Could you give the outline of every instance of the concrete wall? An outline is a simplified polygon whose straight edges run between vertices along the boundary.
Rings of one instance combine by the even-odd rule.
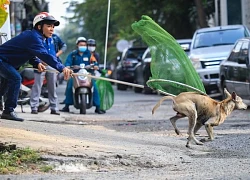
[[[248,0],[241,0],[242,2],[242,21],[244,25],[246,25],[250,30],[250,1]]]

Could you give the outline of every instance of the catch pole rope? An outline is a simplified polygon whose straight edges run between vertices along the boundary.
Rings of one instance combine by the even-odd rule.
[[[131,83],[117,80],[108,78],[94,76],[89,74],[77,73],[72,73],[72,75],[79,76],[84,76],[89,77],[95,79],[99,79],[108,81],[112,82],[126,85],[131,86],[132,86],[140,88],[144,88],[144,86],[142,85]],[[48,72],[59,73],[57,70],[45,70],[45,72]],[[37,70],[39,69],[33,68],[31,69]]]
[[[72,75],[79,76],[84,76],[89,77],[95,79],[99,79],[112,82],[136,87],[144,89],[143,88],[145,87],[142,85],[137,84],[121,81],[117,80],[108,78],[94,76],[90,74],[80,73],[72,73]],[[163,82],[167,82],[176,83],[178,85],[184,86],[189,88],[193,90],[202,94],[206,95],[205,93],[198,89],[193,87],[186,84],[184,84],[179,82],[163,79],[150,79],[152,80],[148,80],[148,82],[156,82],[154,81]],[[161,90],[157,90],[157,91],[166,95],[168,95],[175,96],[175,95],[165,92]],[[60,73],[57,70],[45,70],[45,71],[49,72]],[[34,68],[32,69],[39,70],[35,68]]]

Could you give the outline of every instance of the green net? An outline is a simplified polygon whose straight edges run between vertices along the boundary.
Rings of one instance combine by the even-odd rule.
[[[195,91],[205,93],[205,89],[202,82],[201,82],[200,78],[186,54],[174,37],[173,37],[149,17],[145,15],[143,15],[141,20],[132,24],[132,29],[140,35],[145,43],[149,46],[152,59],[151,62],[151,70],[152,76],[148,82],[147,80],[147,85],[151,88],[157,90],[170,94],[177,95],[182,92]]]
[[[7,7],[6,6],[10,4],[10,1],[6,0],[0,0],[0,29],[2,27],[6,20],[8,16],[8,13],[6,11]]]
[[[109,81],[98,79],[97,78],[96,83],[98,88],[98,92],[100,97],[100,107],[102,110],[106,110],[110,109],[113,105],[114,101],[114,93],[112,85]],[[105,77],[106,73],[106,70],[103,70],[101,73],[101,77]]]

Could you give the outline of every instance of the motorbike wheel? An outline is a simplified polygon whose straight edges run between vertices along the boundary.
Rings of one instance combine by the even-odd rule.
[[[83,94],[78,95],[80,96],[80,100],[79,104],[80,110],[80,114],[86,114],[86,98],[85,100],[86,96]]]

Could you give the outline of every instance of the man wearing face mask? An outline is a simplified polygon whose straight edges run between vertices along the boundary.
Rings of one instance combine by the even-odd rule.
[[[93,39],[88,39],[87,42],[87,46],[89,47],[87,47],[90,52],[91,52],[91,56],[90,60],[92,63],[95,62],[99,63],[100,62],[100,58],[99,53],[96,52],[96,41]],[[104,113],[106,113],[106,111],[102,109],[100,110]]]
[[[100,57],[98,53],[96,51],[96,41],[93,39],[88,39],[87,42],[88,49],[91,53],[91,61],[97,61],[99,64]]]
[[[95,69],[96,71],[99,67],[98,68],[98,63],[97,61],[93,62],[91,62],[91,53],[87,48],[87,41],[85,37],[79,37],[76,41],[77,49],[70,53],[67,57],[65,64],[66,67],[70,67],[76,65],[78,66],[83,63],[87,66],[91,64],[94,64],[94,69],[88,71],[92,74],[93,74]],[[73,85],[73,78],[72,78],[68,81],[66,89],[65,94],[66,97],[64,101],[65,105],[60,111],[64,112],[68,112],[70,111],[69,108],[70,105],[73,105],[73,93],[72,89]],[[101,110],[100,109],[100,100],[95,81],[96,80],[92,79],[92,83],[94,88],[93,97],[93,103],[95,107],[96,105],[95,113],[101,114],[105,113]]]

